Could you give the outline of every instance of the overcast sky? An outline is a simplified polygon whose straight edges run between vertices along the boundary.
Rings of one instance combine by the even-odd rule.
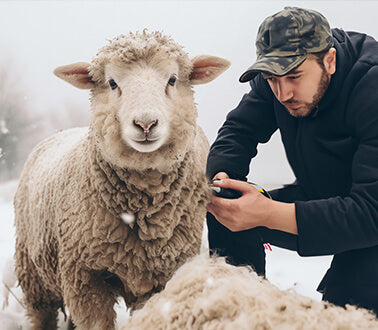
[[[196,86],[196,99],[199,110],[199,122],[212,142],[227,113],[237,105],[243,93],[247,92],[249,86],[238,82],[239,75],[255,60],[254,42],[258,27],[264,18],[280,10],[285,6],[297,6],[318,10],[328,18],[332,27],[336,27],[368,33],[376,38],[378,37],[378,1],[191,1],[137,1],[0,1],[0,66],[5,65],[15,71],[15,76],[21,75],[23,84],[27,86],[27,96],[31,111],[41,112],[52,111],[63,111],[68,101],[80,103],[83,112],[88,111],[88,92],[76,89],[53,76],[52,72],[55,67],[77,61],[90,61],[100,47],[105,44],[106,40],[119,34],[145,29],[163,31],[185,47],[186,51],[192,56],[205,53],[228,58],[232,63],[231,68],[216,80],[206,85]],[[258,158],[253,164],[250,179],[262,183],[290,182],[293,178],[287,165],[277,134],[271,143],[261,148]]]

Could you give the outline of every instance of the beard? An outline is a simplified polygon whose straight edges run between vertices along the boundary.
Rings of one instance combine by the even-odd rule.
[[[290,100],[282,103],[290,114],[295,117],[300,118],[309,116],[318,105],[320,101],[323,97],[329,86],[331,77],[326,72],[325,68],[322,68],[322,74],[319,83],[317,91],[314,96],[312,102],[304,102],[296,100]],[[299,109],[293,110],[285,106],[286,104],[294,105],[296,104],[301,105]]]

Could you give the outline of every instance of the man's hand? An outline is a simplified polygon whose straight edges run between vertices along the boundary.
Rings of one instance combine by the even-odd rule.
[[[242,196],[237,199],[224,199],[213,195],[207,207],[207,210],[214,215],[217,220],[232,231],[239,231],[249,229],[258,226],[264,226],[264,219],[267,218],[268,204],[271,200],[265,197],[253,186],[246,182],[229,179],[226,173],[220,172],[213,178],[218,179],[222,178],[223,179],[213,181],[213,185],[215,186],[237,190],[241,192]]]
[[[213,195],[206,209],[214,215],[216,219],[231,231],[240,231],[250,229],[258,226],[262,226],[287,232],[297,234],[297,228],[295,216],[295,204],[283,203],[271,200],[263,195],[253,186],[246,182],[229,179],[227,173],[221,172],[214,176],[214,179],[221,179],[213,181],[212,185],[237,190],[243,194],[239,199],[224,199]]]

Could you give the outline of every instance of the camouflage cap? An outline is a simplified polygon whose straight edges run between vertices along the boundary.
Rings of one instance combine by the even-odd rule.
[[[246,82],[252,79],[260,72],[264,72],[279,76],[283,76],[304,62],[308,53],[316,53],[333,47],[333,40],[330,26],[326,18],[316,11],[295,7],[285,7],[283,10],[265,19],[259,28],[256,40],[256,48],[257,60],[239,79],[240,82]]]

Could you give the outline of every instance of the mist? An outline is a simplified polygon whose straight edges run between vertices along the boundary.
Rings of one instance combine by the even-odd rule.
[[[52,75],[54,67],[80,61],[90,61],[100,47],[116,35],[147,29],[151,31],[158,30],[173,37],[190,55],[209,54],[226,58],[232,62],[231,68],[210,84],[195,87],[195,95],[199,113],[198,121],[212,143],[228,112],[237,106],[243,94],[249,91],[249,85],[239,83],[238,78],[255,59],[255,39],[258,27],[264,18],[290,5],[318,10],[327,17],[332,27],[363,32],[378,37],[378,26],[376,20],[378,1],[12,1],[1,1],[0,6],[0,69],[7,71],[11,78],[7,84],[8,90],[15,91],[15,96],[8,97],[18,106],[13,110],[12,119],[18,116],[24,119],[16,129],[0,117],[0,162],[10,162],[4,150],[5,136],[14,133],[16,139],[20,139],[18,155],[10,166],[17,167],[15,177],[33,146],[43,138],[59,130],[71,127],[88,125],[90,113],[89,109],[88,92],[76,89]],[[294,180],[281,144],[280,136],[277,132],[268,144],[259,146],[258,156],[252,161],[249,179],[260,184],[269,186],[289,183]]]

